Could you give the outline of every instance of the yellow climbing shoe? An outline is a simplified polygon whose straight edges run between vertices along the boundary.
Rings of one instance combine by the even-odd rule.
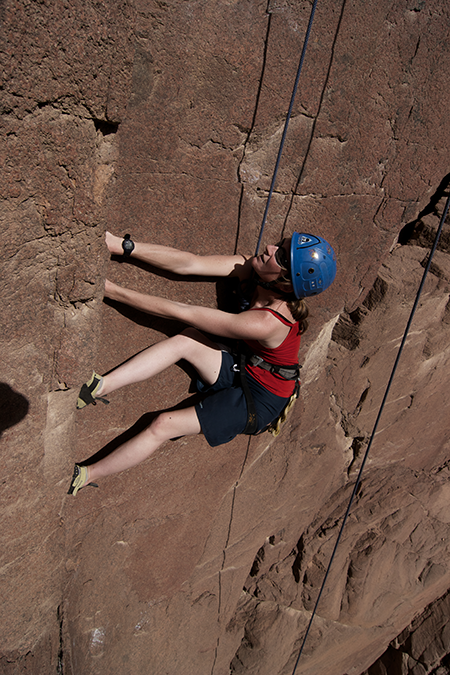
[[[94,372],[93,373],[89,381],[82,385],[77,402],[77,409],[81,409],[90,404],[96,405],[96,401],[99,400],[106,404],[110,403],[107,399],[100,397],[96,398],[95,395],[102,385],[103,379],[101,376]]]

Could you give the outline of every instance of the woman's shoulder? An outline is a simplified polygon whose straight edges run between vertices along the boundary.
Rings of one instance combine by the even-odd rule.
[[[296,325],[298,322],[294,318],[289,310],[287,306],[280,311],[271,307],[255,307],[250,309],[249,311],[264,311],[268,312],[278,319],[278,320],[287,325]]]

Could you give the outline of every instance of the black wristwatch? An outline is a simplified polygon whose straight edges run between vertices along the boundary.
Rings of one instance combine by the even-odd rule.
[[[125,234],[124,238],[122,242],[122,247],[124,252],[123,255],[126,256],[130,256],[135,247],[135,246],[134,242],[130,239],[130,234]]]

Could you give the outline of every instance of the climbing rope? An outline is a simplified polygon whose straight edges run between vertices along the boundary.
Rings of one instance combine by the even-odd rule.
[[[362,475],[378,426],[397,368],[420,298],[429,269],[440,238],[443,226],[449,209],[450,201],[450,195],[448,196],[444,210],[428,260],[415,300],[391,374],[386,389],[373,429],[368,446],[365,452],[343,521],[337,537],[325,575],[308,624],[292,674],[295,675],[296,670],[301,656],[319,603],[339,544],[352,505],[360,484]]]
[[[255,252],[255,256],[258,255],[259,248],[262,238],[266,222],[268,210],[270,205],[281,157],[283,150],[288,127],[291,116],[295,98],[306,52],[308,42],[313,22],[315,12],[317,4],[317,0],[314,0],[307,29],[301,55],[293,90],[281,140],[270,188],[268,198],[266,204],[259,236]]]
[[[433,257],[438,245],[442,230],[450,205],[450,195],[449,195],[423,275],[397,355],[377,416],[357,477],[328,565],[297,657],[292,674],[295,675],[299,663],[329,575],[350,511],[361,482],[362,476],[383,411],[386,403],[409,332],[423,289],[431,264]],[[255,257],[258,253],[265,226],[283,149],[295,99],[296,94],[317,4],[317,0],[314,0],[306,33],[296,77],[282,136],[268,196],[255,252]]]

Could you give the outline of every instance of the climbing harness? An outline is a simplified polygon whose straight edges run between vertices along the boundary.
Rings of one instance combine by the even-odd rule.
[[[248,362],[252,365],[259,367],[271,373],[274,373],[282,377],[287,380],[298,380],[300,372],[300,368],[299,364],[297,364],[290,366],[289,365],[285,366],[272,364],[266,361],[259,356],[253,354],[248,357]]]
[[[447,199],[446,203],[435,238],[422,278],[405,330],[397,355],[373,429],[370,439],[361,464],[358,474],[333,550],[308,624],[292,674],[295,675],[299,661],[301,656],[326,583],[351,508],[361,482],[362,475],[379,423],[398,365],[419,302],[428,273],[430,269],[433,257],[438,245],[444,223],[448,213],[450,204],[450,194]]]
[[[248,383],[245,371],[246,365],[246,359],[245,355],[242,351],[239,355],[239,369],[241,385],[245,396],[247,407],[247,420],[246,425],[242,433],[245,435],[255,435],[257,430],[258,422],[255,404]]]
[[[239,369],[241,384],[245,397],[247,405],[247,421],[245,429],[242,433],[246,435],[258,435],[268,430],[272,435],[277,436],[280,432],[282,424],[286,421],[287,415],[299,395],[300,385],[300,365],[276,365],[268,362],[258,355],[250,353],[245,349],[240,349],[238,357],[238,365],[235,369]],[[253,399],[248,383],[245,369],[247,364],[255,365],[267,371],[278,375],[284,379],[296,381],[294,391],[288,402],[277,418],[257,433],[258,423],[255,405]]]

